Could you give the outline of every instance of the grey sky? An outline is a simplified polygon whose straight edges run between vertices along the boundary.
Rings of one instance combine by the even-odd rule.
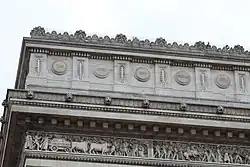
[[[186,42],[191,43],[201,40],[221,47],[227,44],[231,46],[238,44],[243,45],[246,49],[250,50],[250,41],[249,37],[250,25],[250,0],[39,0],[0,0],[0,16],[1,24],[0,29],[1,35],[0,46],[1,50],[0,73],[2,80],[0,86],[0,98],[2,101],[5,97],[7,88],[13,88],[21,46],[22,36],[28,36],[31,29],[36,26],[40,25],[51,31],[54,29],[60,32],[67,31],[73,33],[80,28],[91,34],[96,33],[100,35],[106,34],[112,36],[118,33],[126,34],[129,38],[135,36],[141,39],[147,38],[153,40],[157,37],[164,37],[169,42],[176,41],[182,43]]]

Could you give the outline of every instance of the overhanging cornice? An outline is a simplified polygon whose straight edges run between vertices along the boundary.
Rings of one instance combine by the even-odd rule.
[[[216,112],[218,106],[223,106],[225,110],[225,115],[240,116],[245,117],[249,117],[250,113],[249,108],[250,108],[250,104],[241,102],[225,101],[202,99],[172,97],[168,96],[144,95],[134,93],[112,92],[108,91],[104,91],[86,90],[87,91],[80,92],[76,94],[72,94],[73,98],[70,103],[65,103],[65,100],[67,93],[63,93],[44,91],[32,91],[33,95],[31,102],[38,101],[43,102],[47,101],[56,103],[61,102],[67,104],[76,104],[105,105],[105,97],[111,97],[113,102],[108,106],[118,107],[139,108],[143,109],[142,104],[146,96],[150,103],[149,109],[162,110],[169,110],[180,111],[180,107],[181,103],[185,103],[189,106],[186,112],[198,113],[196,114],[203,113],[213,114],[220,117]],[[8,89],[8,99],[13,99],[28,100],[27,96],[28,90],[18,90]],[[186,111],[182,111],[183,115]]]

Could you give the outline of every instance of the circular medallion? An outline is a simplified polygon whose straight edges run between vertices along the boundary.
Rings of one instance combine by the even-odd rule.
[[[140,67],[136,69],[135,73],[135,77],[138,81],[143,82],[147,82],[150,78],[150,73],[148,69],[144,67]]]
[[[222,89],[227,89],[230,85],[230,78],[227,76],[223,74],[221,74],[217,76],[215,82],[218,87]]]
[[[188,72],[184,71],[180,71],[175,74],[175,79],[177,83],[183,86],[188,85],[190,83],[191,79],[191,77]]]
[[[93,72],[95,76],[101,79],[103,79],[107,77],[108,77],[109,73],[109,71],[105,66],[99,65],[101,66],[97,66],[94,70]]]
[[[65,62],[63,61],[62,61],[58,60],[60,61],[55,61],[52,65],[52,70],[55,74],[60,75],[66,74],[65,73],[67,69],[67,66]]]

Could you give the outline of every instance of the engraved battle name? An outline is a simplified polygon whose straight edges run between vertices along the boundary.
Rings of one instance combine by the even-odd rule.
[[[180,161],[185,161],[217,163],[238,164],[250,164],[250,147],[246,147],[233,145],[222,145],[206,143],[196,143],[164,140],[164,141],[140,139],[126,138],[106,136],[73,135],[65,134],[50,133],[38,132],[27,132],[25,137],[26,141],[24,147],[25,151],[39,151],[60,153],[68,153],[71,155],[78,154],[89,155],[87,154],[102,155],[116,156],[133,157],[139,157],[143,158],[167,160]]]

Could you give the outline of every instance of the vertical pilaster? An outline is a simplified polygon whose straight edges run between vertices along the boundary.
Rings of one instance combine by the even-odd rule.
[[[73,67],[72,87],[72,88],[81,89],[87,89],[89,88],[88,75],[88,58],[86,57],[73,57],[73,63],[72,67]]]
[[[29,67],[29,71],[28,73],[25,87],[29,89],[32,85],[47,86],[48,66],[47,68],[48,61],[48,57],[47,54],[41,53],[31,53],[30,58]]]
[[[167,95],[169,90],[167,89],[170,88],[171,88],[171,82],[172,84],[171,78],[172,80],[171,74],[171,70],[170,65],[162,64],[155,64],[155,86],[156,94],[165,95]]]
[[[207,98],[211,96],[210,93],[212,92],[210,92],[212,88],[212,85],[211,72],[209,68],[203,68],[195,67],[195,77],[196,97],[199,98]]]
[[[114,61],[114,90],[119,91],[123,91],[127,89],[129,92],[130,86],[130,78],[131,80],[130,73],[130,63],[129,61],[115,60]]]
[[[236,99],[243,102],[247,102],[248,100],[248,95],[247,97],[249,90],[249,80],[250,80],[249,76],[249,72],[241,71],[234,71],[235,83],[235,91]]]

